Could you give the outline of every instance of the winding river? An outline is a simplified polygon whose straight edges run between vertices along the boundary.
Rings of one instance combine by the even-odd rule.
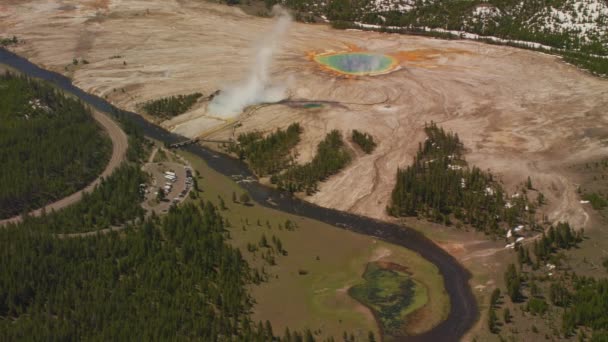
[[[406,248],[416,252],[437,266],[444,279],[444,285],[451,302],[450,311],[446,320],[427,332],[420,335],[407,337],[406,341],[459,341],[478,319],[478,311],[476,301],[469,285],[470,273],[454,258],[422,234],[410,228],[328,208],[321,207],[293,197],[288,194],[262,185],[257,182],[244,182],[240,185],[249,192],[253,200],[260,205],[280,210],[289,213],[321,221],[337,227],[377,238]],[[174,143],[187,139],[170,132],[145,120],[138,114],[121,110],[99,97],[92,95],[73,85],[70,79],[60,74],[43,69],[23,58],[5,49],[0,48],[0,63],[7,65],[29,76],[50,81],[60,88],[75,95],[84,102],[101,111],[127,117],[135,123],[146,136],[168,143]],[[243,162],[215,152],[194,143],[183,148],[205,160],[211,168],[227,176],[240,175],[247,177],[255,177]]]

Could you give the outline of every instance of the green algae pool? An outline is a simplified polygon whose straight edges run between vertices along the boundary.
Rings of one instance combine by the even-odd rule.
[[[387,55],[373,53],[357,52],[348,52],[344,53],[328,54],[315,56],[315,61],[332,70],[341,73],[351,75],[375,75],[389,72],[395,68],[396,64],[395,58]]]

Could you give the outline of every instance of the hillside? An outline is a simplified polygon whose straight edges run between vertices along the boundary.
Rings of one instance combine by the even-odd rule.
[[[336,27],[349,28],[365,28],[416,31],[436,35],[449,35],[475,39],[501,38],[493,42],[522,45],[535,48],[556,49],[560,52],[573,51],[585,53],[587,58],[595,58],[608,55],[608,4],[603,0],[579,0],[527,1],[499,0],[479,1],[405,0],[335,0],[331,1],[313,0],[284,0],[280,2],[297,11],[299,19],[306,21],[329,21]],[[598,73],[606,74],[606,68],[583,66]],[[580,65],[584,63],[572,61]]]
[[[327,2],[318,0],[284,0],[287,6],[313,14],[326,16],[329,21],[342,20],[387,26],[441,28],[448,30],[456,30],[491,36],[539,42],[554,47],[579,49],[598,54],[608,54],[608,4],[602,0],[582,0],[526,1],[500,0],[478,1],[406,0],[359,0],[355,1],[335,0]]]

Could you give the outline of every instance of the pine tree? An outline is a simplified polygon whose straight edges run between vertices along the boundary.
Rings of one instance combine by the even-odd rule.
[[[249,195],[245,192],[243,192],[240,196],[240,201],[245,205],[249,205],[250,203],[250,199]]]

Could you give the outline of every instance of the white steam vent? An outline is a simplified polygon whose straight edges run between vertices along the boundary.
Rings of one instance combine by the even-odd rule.
[[[245,107],[256,104],[277,102],[286,98],[287,90],[286,85],[280,84],[271,84],[269,80],[269,70],[274,56],[283,37],[291,23],[292,19],[286,10],[277,5],[273,6],[273,13],[277,20],[271,31],[263,36],[263,38],[256,47],[255,59],[249,71],[246,79],[238,83],[223,89],[211,102],[208,107],[208,112],[213,115],[225,118],[233,117],[241,113]]]

